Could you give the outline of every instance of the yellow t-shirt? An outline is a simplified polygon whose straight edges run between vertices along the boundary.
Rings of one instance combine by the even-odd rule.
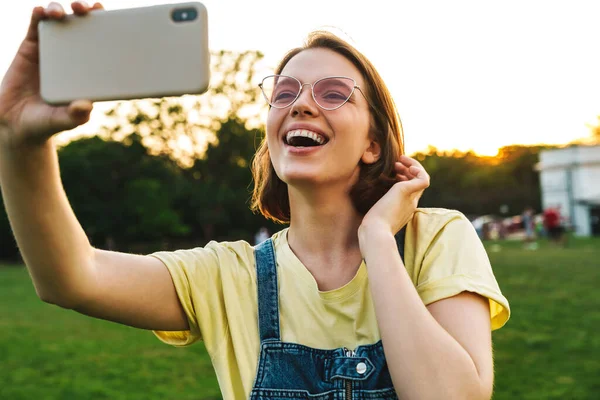
[[[176,346],[184,346],[203,339],[213,363],[224,399],[248,399],[257,369],[260,343],[257,312],[257,287],[253,246],[244,241],[232,242],[210,242],[204,248],[152,254],[164,262],[171,274],[180,301],[189,320],[190,330],[182,332],[154,332],[163,342]],[[368,281],[367,270],[363,262],[354,278],[343,287],[325,292],[319,291],[315,279],[290,249],[287,240],[287,228],[273,235],[278,272],[281,341],[303,344],[312,348],[330,349],[345,347],[352,349],[359,345],[375,343],[380,337]],[[427,304],[467,291],[478,293],[489,299],[492,329],[499,329],[509,318],[509,305],[499,288],[484,248],[469,221],[460,212],[442,209],[418,209],[407,228],[404,263],[408,272],[423,302]]]

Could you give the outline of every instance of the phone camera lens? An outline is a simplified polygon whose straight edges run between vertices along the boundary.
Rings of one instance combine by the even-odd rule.
[[[172,18],[174,22],[187,22],[195,20],[197,18],[198,14],[197,10],[193,8],[186,8],[182,9],[177,9],[173,10],[172,14]]]

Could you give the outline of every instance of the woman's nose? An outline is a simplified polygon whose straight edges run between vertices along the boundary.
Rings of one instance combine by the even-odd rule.
[[[300,90],[300,94],[292,106],[292,112],[297,113],[305,113],[312,114],[318,111],[318,107],[313,98],[312,93],[312,87],[308,84],[303,84]]]

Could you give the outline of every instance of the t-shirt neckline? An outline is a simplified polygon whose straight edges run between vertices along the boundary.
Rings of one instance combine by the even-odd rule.
[[[289,227],[280,232],[274,239],[274,244],[276,248],[276,257],[278,261],[284,260],[290,264],[282,267],[283,268],[289,268],[300,280],[304,285],[308,285],[312,290],[316,291],[322,300],[328,302],[333,302],[345,300],[358,292],[365,282],[367,275],[366,265],[363,259],[355,275],[347,284],[335,289],[326,291],[322,291],[318,289],[318,285],[314,277],[292,250],[288,243],[287,236]]]

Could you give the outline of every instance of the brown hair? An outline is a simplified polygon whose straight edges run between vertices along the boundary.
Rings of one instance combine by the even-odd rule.
[[[317,31],[310,34],[304,46],[293,49],[286,54],[274,72],[279,75],[286,65],[294,56],[307,49],[323,48],[331,50],[345,57],[360,71],[366,87],[362,89],[371,110],[371,132],[381,148],[380,158],[373,164],[361,164],[359,181],[352,188],[350,194],[354,206],[358,212],[364,215],[390,188],[396,182],[394,164],[403,153],[403,134],[400,118],[390,92],[372,63],[362,54],[352,46],[332,33],[324,31]],[[258,211],[266,217],[280,223],[288,223],[290,219],[290,210],[287,184],[279,179],[272,165],[266,139],[263,138],[252,163],[252,171],[255,184],[252,199],[252,211]]]

